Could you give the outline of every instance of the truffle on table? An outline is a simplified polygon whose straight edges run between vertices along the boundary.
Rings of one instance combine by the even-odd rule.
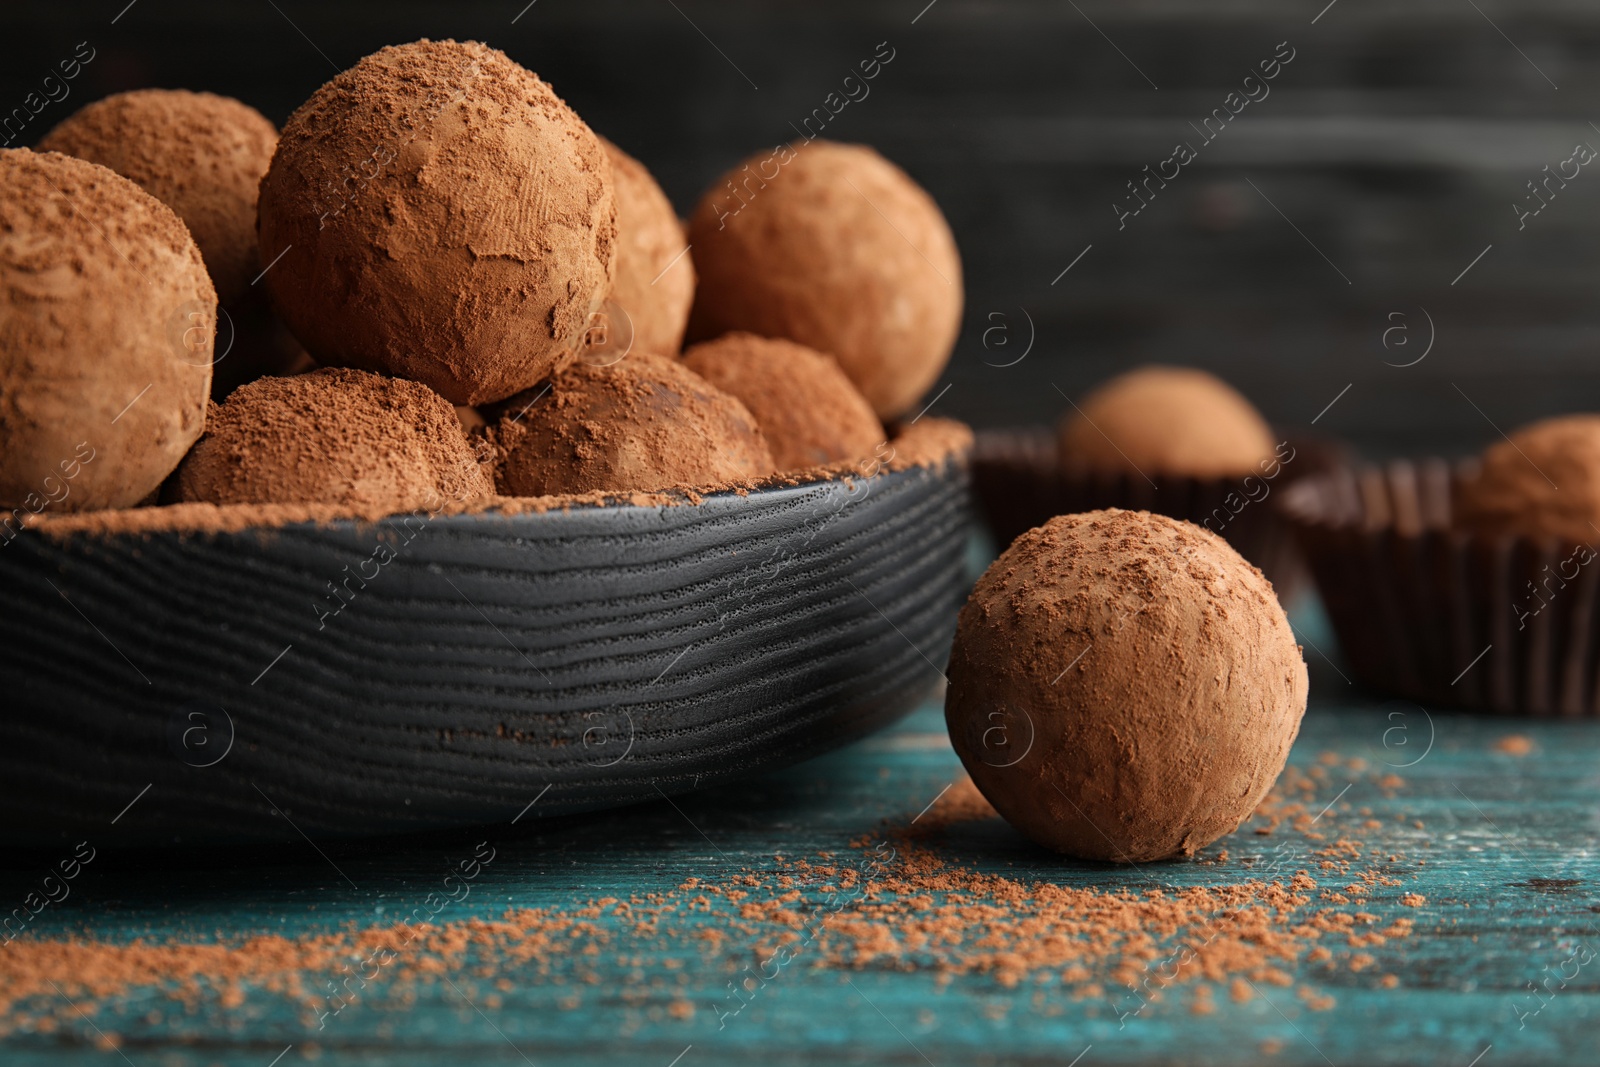
[[[961,265],[951,230],[931,197],[898,168],[870,148],[818,140],[754,155],[706,192],[690,221],[690,237],[700,278],[689,325],[689,341],[704,340],[735,330],[786,338],[834,356],[882,420],[905,414],[938,378],[948,360],[959,331],[963,298]]]
[[[619,362],[602,366],[579,362],[569,364],[544,387],[510,399],[493,433],[498,453],[496,484],[503,495],[534,496],[595,492],[651,492],[674,488],[708,489],[751,481],[772,473],[775,465],[760,427],[745,406],[672,359],[635,354]]]
[[[1544,420],[1522,428],[1484,451],[1478,475],[1460,484],[1454,504],[1456,525],[1490,534],[1556,538],[1565,546],[1600,544],[1600,419],[1600,415],[1576,414]]]
[[[476,42],[423,41],[381,49],[327,82],[288,119],[261,189],[259,230],[265,281],[283,318],[318,362],[381,371],[425,383],[454,404],[474,405],[502,399],[544,378],[580,347],[589,323],[612,287],[617,231],[610,168],[599,140],[546,83],[501,52]]]
[[[760,424],[779,471],[794,471],[838,461],[868,457],[885,438],[883,429],[871,408],[833,358],[793,342],[738,332],[692,346],[683,356],[684,364],[716,387],[740,400]]]
[[[1222,380],[1202,370],[1153,365],[1126,372],[1094,389],[1077,408],[1064,414],[1058,431],[1062,464],[1098,471],[1121,471],[1209,478],[1249,474],[1275,450],[1271,428],[1247,399]]]
[[[388,514],[480,499],[494,493],[488,471],[469,444],[454,408],[422,384],[344,368],[326,368],[291,377],[266,377],[240,387],[226,401],[214,407],[204,435],[178,470],[177,500],[218,504],[332,503],[366,514]]]
[[[1249,816],[1282,771],[1307,703],[1307,671],[1289,624],[1268,581],[1221,539],[1193,525],[1150,513],[1110,510],[1057,517],[1019,537],[981,577],[960,616],[949,668],[946,717],[953,745],[974,782],[1001,815],[1039,844],[1083,859],[1144,862],[1193,853],[1236,827]]]
[[[610,299],[628,315],[632,325],[632,343],[637,350],[650,354],[673,355],[680,351],[695,289],[695,271],[682,225],[668,199],[645,166],[603,137],[599,138],[610,159],[615,192],[618,241],[615,274]]]
[[[215,290],[191,234],[171,209],[130,181],[99,165],[62,154],[0,149],[0,501],[16,520],[44,510],[75,511],[134,506],[154,492],[201,434],[205,421],[217,311]]]

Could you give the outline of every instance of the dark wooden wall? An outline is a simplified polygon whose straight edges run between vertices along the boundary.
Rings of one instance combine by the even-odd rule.
[[[481,38],[540,72],[596,127],[650,164],[682,212],[725,165],[784,138],[882,40],[896,51],[865,99],[844,109],[827,134],[873,144],[912,173],[944,205],[965,256],[966,322],[937,410],[983,425],[1052,419],[1065,405],[1051,383],[1074,396],[1119,367],[1151,359],[1207,366],[1234,381],[1277,422],[1306,424],[1350,383],[1351,387],[1317,425],[1377,454],[1469,451],[1535,416],[1600,406],[1594,289],[1600,278],[1600,167],[1586,167],[1521,231],[1511,205],[1582,140],[1600,149],[1600,4],[1543,0],[1339,0],[1324,12],[1325,0],[1058,0],[967,0],[716,4],[707,0],[562,0],[368,4],[274,0],[97,0],[93,3],[8,3],[0,17],[0,108],[11,109],[82,39],[98,50],[68,99],[38,115],[27,144],[83,99],[144,85],[202,88],[238,96],[280,121],[330,74],[380,46],[430,35]],[[1296,55],[1271,86],[1120,232],[1112,206],[1145,165],[1161,162],[1214,107],[1285,40]],[[1414,367],[1429,334],[1423,308],[1437,329],[1432,352]]]

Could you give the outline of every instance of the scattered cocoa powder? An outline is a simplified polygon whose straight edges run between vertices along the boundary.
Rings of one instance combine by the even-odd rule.
[[[747,999],[784,968],[922,972],[944,985],[960,980],[1007,989],[1034,986],[1033,1008],[1051,1015],[1070,1005],[1091,1016],[1137,1017],[1181,987],[1192,988],[1191,1013],[1211,1014],[1220,990],[1237,1004],[1292,989],[1308,1010],[1329,1010],[1334,998],[1295,979],[1310,966],[1361,975],[1376,965],[1375,951],[1412,935],[1412,922],[1312,902],[1320,883],[1295,862],[1237,881],[1182,888],[1157,884],[1160,868],[1128,874],[1106,887],[1082,887],[975,872],[955,861],[963,828],[999,817],[965,777],[922,813],[858,836],[842,854],[820,852],[807,860],[784,857],[713,880],[690,877],[671,890],[581,900],[565,907],[509,908],[492,917],[362,926],[291,938],[271,934],[109,941],[87,935],[16,938],[0,956],[0,1033],[49,1033],[89,1015],[113,1047],[119,1038],[106,1017],[159,993],[152,1019],[211,1008],[235,1013],[258,1000],[295,1002],[308,1032],[367,999],[403,1005],[448,979],[473,1000],[529,983],[572,990],[557,999],[563,1011],[603,1000],[663,1021],[695,1019],[707,972],[723,968]],[[634,976],[624,985],[599,989],[601,963]],[[1258,818],[1300,803],[1275,789]],[[1391,881],[1385,865],[1358,872],[1373,883]],[[1373,984],[1394,989],[1399,979],[1384,973]],[[731,998],[713,1012],[732,1011],[741,1003]],[[700,960],[698,980],[685,963]]]

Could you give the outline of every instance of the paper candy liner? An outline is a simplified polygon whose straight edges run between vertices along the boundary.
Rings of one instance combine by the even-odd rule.
[[[1352,670],[1368,686],[1424,702],[1514,715],[1592,717],[1600,713],[1600,570],[1593,545],[1562,545],[1552,538],[1481,534],[1452,528],[1452,502],[1459,484],[1475,467],[1433,459],[1334,472],[1299,482],[1282,498],[1280,510],[1294,530]]]

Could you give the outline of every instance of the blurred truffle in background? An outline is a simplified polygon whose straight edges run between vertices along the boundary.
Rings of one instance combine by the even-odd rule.
[[[1274,451],[1274,437],[1265,419],[1237,390],[1212,374],[1196,369],[1152,365],[1131,370],[1096,387],[1080,404],[1063,414],[1058,431],[1062,465],[1098,471],[1177,475],[1205,478],[1248,474]]]
[[[1543,420],[1517,430],[1506,439],[1490,446],[1482,455],[1477,474],[1461,482],[1455,500],[1455,524],[1484,533],[1556,538],[1565,547],[1600,544],[1600,415],[1576,414]]]

